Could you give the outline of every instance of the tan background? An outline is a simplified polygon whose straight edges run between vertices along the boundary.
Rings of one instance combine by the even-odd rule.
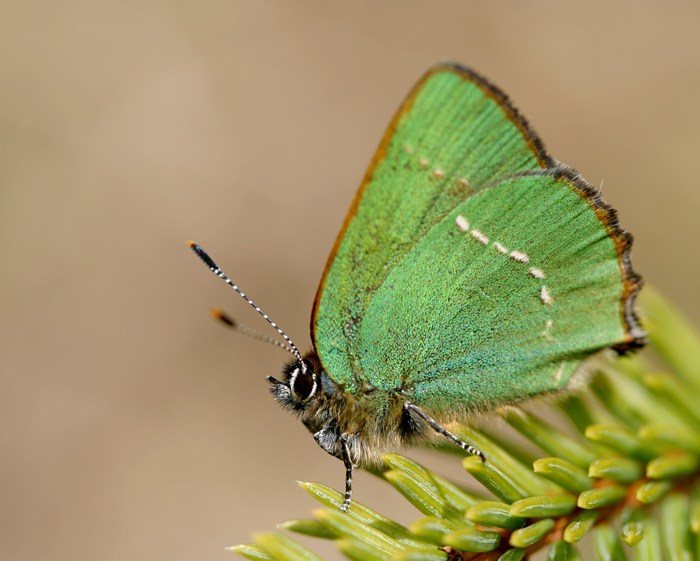
[[[697,297],[700,121],[700,6],[697,2],[421,1],[314,2],[310,1],[79,1],[3,3],[0,25],[0,115],[1,387],[0,558],[11,560],[231,560],[224,547],[315,507],[293,480],[320,480],[337,488],[344,478],[340,464],[320,451],[302,426],[271,402],[263,375],[276,373],[285,354],[228,332],[207,317],[207,307],[219,304],[264,331],[266,327],[189,253],[185,240],[198,239],[302,347],[308,347],[308,316],[319,275],[352,195],[392,112],[419,75],[436,59],[448,57],[476,67],[509,92],[557,157],[578,167],[621,210],[624,225],[636,234],[636,267],[698,320],[700,301]],[[356,481],[357,498],[396,515],[400,499],[362,473]],[[418,515],[408,509],[397,515],[407,522]]]

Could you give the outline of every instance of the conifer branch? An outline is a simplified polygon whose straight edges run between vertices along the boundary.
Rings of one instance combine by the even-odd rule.
[[[589,538],[599,559],[674,560],[700,559],[700,336],[694,327],[649,287],[641,300],[651,344],[649,349],[638,355],[619,358],[598,368],[588,386],[563,398],[555,406],[538,403],[528,409],[509,406],[497,412],[511,428],[532,443],[541,453],[535,458],[508,438],[460,424],[452,428],[459,437],[483,450],[488,462],[470,456],[461,460],[466,471],[487,491],[490,497],[463,489],[400,454],[388,454],[383,457],[387,469],[380,475],[423,515],[407,528],[354,501],[347,514],[338,512],[344,495],[318,483],[301,483],[302,488],[323,505],[310,520],[293,520],[280,525],[283,530],[333,541],[347,558],[358,561],[497,561],[528,560],[535,552],[546,550],[549,561],[582,559],[577,544]],[[283,532],[257,534],[255,544],[234,546],[231,550],[251,560],[316,561],[320,558]],[[559,418],[569,420],[555,426],[530,410],[555,409]]]

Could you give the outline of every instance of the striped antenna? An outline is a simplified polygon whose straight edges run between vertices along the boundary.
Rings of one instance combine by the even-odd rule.
[[[218,266],[203,248],[194,242],[189,240],[188,244],[195,253],[207,266],[213,273],[225,281],[231,287],[250,305],[282,336],[289,346],[289,350],[295,356],[302,366],[302,369],[305,373],[306,369],[301,354],[296,346],[281,328],[248,297]],[[218,318],[227,323],[222,317]]]
[[[235,320],[218,308],[215,308],[210,311],[211,316],[232,330],[252,338],[278,347],[286,351],[291,354],[294,354],[290,347],[272,337],[262,334],[246,325],[241,324]]]

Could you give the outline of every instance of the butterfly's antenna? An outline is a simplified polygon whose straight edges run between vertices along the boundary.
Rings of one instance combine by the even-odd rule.
[[[253,329],[245,325],[239,323],[219,309],[215,308],[210,311],[213,318],[217,319],[226,326],[237,332],[257,340],[274,345],[294,355],[292,348],[273,338],[260,333]]]
[[[306,370],[301,354],[296,346],[281,328],[274,322],[232,281],[228,277],[218,266],[203,248],[191,240],[187,243],[196,254],[208,267],[213,273],[222,279],[230,286],[249,304],[282,336],[289,346],[291,351],[301,364],[304,371]]]

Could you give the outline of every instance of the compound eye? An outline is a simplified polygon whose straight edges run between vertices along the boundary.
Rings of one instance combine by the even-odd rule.
[[[305,401],[314,395],[317,389],[316,374],[307,369],[304,373],[299,367],[291,374],[290,387],[294,396],[300,401]]]

